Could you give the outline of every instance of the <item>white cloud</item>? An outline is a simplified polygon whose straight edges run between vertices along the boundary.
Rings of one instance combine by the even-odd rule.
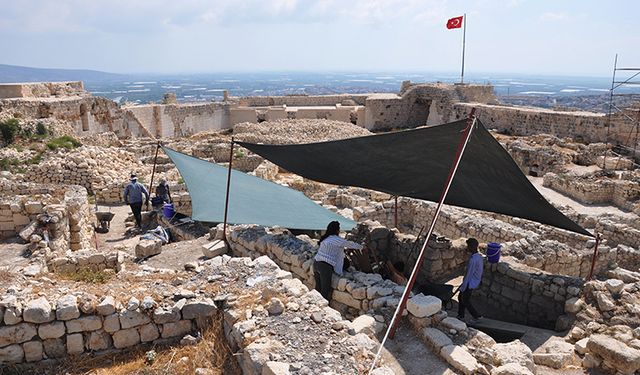
[[[540,17],[540,20],[545,21],[559,21],[567,19],[568,17],[566,13],[546,12],[547,13],[543,13]]]

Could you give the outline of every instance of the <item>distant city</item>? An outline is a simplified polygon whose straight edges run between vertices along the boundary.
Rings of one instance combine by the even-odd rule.
[[[224,89],[232,96],[318,95],[344,93],[396,92],[400,89],[402,81],[409,80],[413,82],[439,82],[452,83],[459,82],[459,76],[431,74],[337,73],[262,73],[258,74],[239,73],[233,74],[184,75],[180,76],[138,76],[123,80],[95,82],[85,80],[85,88],[95,95],[107,97],[118,102],[144,103],[161,101],[165,92],[175,92],[180,102],[222,101]],[[485,75],[468,77],[465,82],[469,83],[492,84],[501,102],[522,105],[531,105],[548,108],[561,107],[604,112],[608,108],[610,80],[605,78],[565,77],[541,77],[518,75],[502,76]],[[630,100],[640,100],[640,89],[636,88],[622,87],[618,93],[635,94],[633,98],[618,99],[618,106],[625,106]]]
[[[225,89],[232,96],[316,95],[346,93],[398,92],[403,81],[456,83],[460,81],[459,75],[436,73],[390,73],[380,72],[360,73],[338,72],[291,72],[184,74],[180,75],[116,74],[85,70],[42,69],[4,65],[0,65],[0,82],[56,81],[65,80],[83,80],[86,89],[94,95],[108,98],[122,104],[126,103],[141,104],[161,101],[166,92],[175,92],[179,102],[193,102],[222,101]],[[465,78],[465,83],[492,84],[502,103],[552,108],[573,109],[607,112],[612,78],[600,77],[547,76],[518,74],[488,74],[471,74]],[[616,94],[630,94],[616,97],[616,107],[624,107],[640,99],[640,86],[624,86],[616,89]]]

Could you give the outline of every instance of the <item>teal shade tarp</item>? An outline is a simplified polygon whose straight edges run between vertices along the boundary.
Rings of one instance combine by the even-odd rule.
[[[330,221],[339,221],[343,230],[350,230],[355,226],[355,222],[328,210],[306,197],[303,193],[263,179],[234,170],[232,170],[229,201],[228,224],[256,224],[264,226],[278,226],[291,229],[312,230],[324,230]],[[223,222],[228,169],[217,164],[208,162],[176,151],[166,147],[161,148],[177,167],[187,186],[192,202],[192,218],[199,221],[214,222]]]

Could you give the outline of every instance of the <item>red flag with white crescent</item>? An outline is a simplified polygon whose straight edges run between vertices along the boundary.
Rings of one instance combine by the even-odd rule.
[[[446,25],[447,29],[452,29],[461,28],[463,20],[463,16],[458,16],[460,17],[455,17],[448,20]]]

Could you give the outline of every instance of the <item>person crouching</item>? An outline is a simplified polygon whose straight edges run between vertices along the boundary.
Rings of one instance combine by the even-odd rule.
[[[338,221],[333,221],[328,224],[325,234],[319,239],[319,248],[314,260],[314,268],[315,288],[325,299],[330,300],[332,292],[331,284],[333,272],[342,276],[345,257],[344,248],[362,249],[362,245],[339,237],[340,229],[340,225]]]

